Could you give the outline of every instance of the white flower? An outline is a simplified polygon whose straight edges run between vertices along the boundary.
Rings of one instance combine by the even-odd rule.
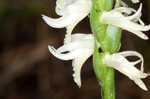
[[[74,80],[79,87],[81,87],[81,81],[80,74],[82,66],[87,59],[93,54],[94,48],[94,38],[92,34],[73,34],[72,37],[72,41],[69,43],[65,44],[56,50],[56,49],[51,46],[48,46],[50,52],[56,57],[62,60],[73,60],[73,62],[72,62],[74,74],[73,73]]]
[[[71,41],[71,32],[72,32],[74,27],[84,18],[89,14],[92,4],[91,0],[57,0],[56,3],[56,13],[62,17],[58,18],[51,18],[44,15],[42,15],[42,17],[47,24],[52,27],[57,28],[62,28],[66,27],[67,31],[66,38],[64,42],[66,42],[66,43]]]
[[[144,61],[143,60],[143,56],[140,54],[134,51],[126,51],[124,52],[116,53],[111,55],[107,53],[104,58],[104,63],[109,66],[113,68],[114,68],[130,78],[132,80],[141,88],[146,91],[148,90],[144,83],[141,79],[145,78],[150,75],[146,73],[144,73],[144,69],[143,65]],[[129,56],[136,56],[140,58],[139,60],[132,62],[129,61],[125,58]],[[139,70],[134,66],[139,63],[140,63],[141,61],[141,70]]]
[[[141,21],[140,16],[141,18],[142,3],[139,8],[136,12],[135,11],[135,10],[131,8],[125,7],[116,8],[111,11],[107,12],[103,12],[102,16],[100,17],[100,21],[105,24],[111,24],[119,27],[130,32],[131,32],[136,35],[143,39],[148,39],[148,38],[143,32],[143,31],[147,31],[150,30],[150,25],[143,25],[145,24]],[[129,15],[132,13],[135,12],[134,14],[133,15]]]

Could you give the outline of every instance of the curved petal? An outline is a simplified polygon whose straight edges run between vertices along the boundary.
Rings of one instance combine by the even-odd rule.
[[[76,17],[76,19],[71,21],[73,22],[67,26],[66,25],[67,32],[66,30],[67,34],[65,36],[64,44],[65,43],[71,42],[71,34],[75,26],[83,19],[89,14],[91,6],[91,0],[77,0],[76,4],[73,5],[75,6],[74,11],[69,12],[71,13],[75,13]],[[67,9],[73,9],[71,6]]]
[[[131,32],[142,39],[147,40],[150,38],[142,32],[138,31],[134,30],[136,31],[132,30],[129,32]]]
[[[57,0],[56,2],[56,6],[55,10],[58,15],[63,16],[65,11],[68,6],[74,4],[74,2],[77,2],[74,0]]]
[[[133,81],[142,89],[146,91],[148,91],[148,90],[146,86],[142,80],[140,79],[134,79]]]
[[[150,25],[144,25],[143,21],[139,18],[141,17],[142,4],[141,4],[138,10],[138,11],[135,12],[134,9],[126,7],[122,7],[114,9],[113,10],[108,12],[104,12],[100,18],[100,21],[105,24],[111,24],[121,28],[130,32],[136,35],[141,38],[146,40],[147,38],[148,40],[148,36],[147,36],[141,31],[146,31],[150,30]],[[134,12],[136,13],[130,16],[129,17],[129,13],[132,13],[130,12]],[[124,15],[123,13],[127,14],[128,15]]]
[[[63,54],[64,53],[59,53],[56,49],[51,46],[48,46],[49,50],[53,55],[59,59],[64,60],[70,60],[74,59],[82,54],[82,50],[84,49],[77,49],[67,53]]]
[[[134,56],[132,55],[136,56],[141,57],[141,56],[142,55],[136,52],[129,51],[129,52],[127,51],[125,52],[117,53],[110,55],[111,54],[106,54],[104,58],[104,60],[105,64],[106,64],[111,67],[114,68],[130,78],[132,80],[141,88],[144,90],[148,90],[147,89],[145,85],[141,80],[142,78],[146,78],[146,77],[150,75],[146,73],[143,73],[145,72],[139,70],[134,66],[136,62],[137,63],[141,61],[137,60],[139,61],[135,61],[134,65],[133,63],[128,61],[125,57],[130,56]],[[141,58],[139,59],[143,60]]]
[[[139,19],[140,18],[142,14],[141,15],[142,5],[141,3],[140,6],[138,10],[134,12],[136,12],[136,13],[132,15],[127,17],[127,19],[132,20],[136,19],[135,18]]]
[[[89,40],[94,40],[94,38],[92,34],[83,34],[77,33],[79,34],[74,34],[72,35],[67,33],[65,36],[64,43],[65,44],[69,43],[70,42],[78,41]]]
[[[80,88],[81,86],[81,69],[86,60],[93,54],[93,49],[85,49],[87,50],[83,50],[82,55],[81,55],[73,60],[72,64],[74,73],[73,76],[75,82]]]
[[[89,49],[93,49],[94,47],[94,42],[93,44],[94,40],[93,42],[91,41],[75,41],[77,42],[72,42],[64,45],[56,50],[60,53],[68,51],[71,51],[82,48]]]
[[[56,5],[56,12],[57,14],[63,16],[59,18],[51,18],[44,15],[42,15],[42,17],[47,24],[52,27],[57,28],[62,28],[66,27],[67,31],[66,31],[67,33],[65,37],[64,42],[65,44],[71,42],[71,34],[75,26],[83,19],[89,14],[92,4],[92,1],[90,0],[57,0]]]
[[[73,34],[72,37],[73,38],[71,42],[66,44],[65,44],[56,50],[56,49],[51,46],[48,46],[50,52],[56,57],[62,60],[73,60],[72,64],[73,66],[73,70],[74,72],[73,77],[76,84],[80,87],[81,87],[81,79],[80,75],[82,66],[87,59],[93,54],[94,50],[94,39],[92,35],[93,34]]]
[[[76,17],[71,14],[69,14],[64,16],[63,16],[59,18],[54,19],[56,18],[51,18],[44,15],[42,15],[43,20],[50,26],[56,28],[63,28],[67,26],[73,22],[71,21],[76,19]]]
[[[101,18],[102,23],[115,25],[116,26],[120,27],[125,30],[129,31],[133,33],[139,37],[143,39],[148,39],[148,37],[143,33],[140,31],[148,31],[150,28],[150,26],[149,25],[145,26],[139,24],[126,19],[123,15],[117,12],[112,13],[110,12],[104,12]]]
[[[77,41],[90,40],[94,40],[94,38],[92,34],[87,34],[75,33],[77,34],[73,34],[72,37],[72,41]]]
[[[114,8],[116,9],[112,10],[113,12],[116,11],[118,12],[127,14],[128,15],[133,13],[131,12],[135,12],[137,11],[132,8],[124,7],[120,7],[118,8]]]
[[[72,37],[72,41],[69,43],[64,44],[64,45],[56,50],[61,53],[63,52],[70,51],[82,48],[93,49],[94,47],[94,38],[92,34],[83,34],[77,33],[79,34],[74,34],[70,37]]]
[[[130,56],[136,56],[140,58],[140,60],[139,60],[134,63],[135,65],[139,63],[141,60],[141,71],[144,72],[144,68],[143,64],[144,66],[144,61],[143,56],[139,53],[135,51],[125,51],[123,52],[117,53],[125,57]]]

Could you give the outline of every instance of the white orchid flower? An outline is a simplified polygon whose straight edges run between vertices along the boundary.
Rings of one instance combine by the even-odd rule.
[[[51,46],[48,46],[50,52],[56,57],[62,60],[73,60],[72,64],[73,68],[74,74],[73,73],[74,80],[79,87],[81,87],[81,81],[80,74],[82,66],[89,57],[93,54],[94,48],[94,38],[92,34],[73,34],[72,37],[72,41],[69,43],[65,44],[56,50],[56,49]]]
[[[66,27],[67,31],[66,37],[64,42],[66,42],[66,43],[71,41],[71,32],[72,32],[74,27],[83,19],[89,14],[92,4],[91,0],[57,0],[56,3],[56,13],[62,17],[58,18],[51,18],[44,15],[42,15],[42,17],[47,24],[52,27],[57,28],[62,28]]]
[[[145,78],[150,75],[146,73],[144,73],[144,69],[143,64],[144,63],[143,56],[137,52],[133,51],[126,51],[124,52],[117,53],[110,55],[111,54],[106,54],[104,58],[104,63],[108,66],[113,68],[119,71],[130,78],[132,80],[141,88],[146,91],[148,90],[144,83],[141,79]],[[140,58],[139,60],[132,62],[129,61],[125,58],[129,56],[136,56]],[[141,61],[141,70],[139,70],[134,66],[139,63],[140,63]]]
[[[148,39],[148,38],[143,32],[143,31],[147,31],[150,30],[150,25],[144,25],[143,21],[139,18],[141,17],[142,3],[139,8],[139,9],[135,12],[135,11],[135,10],[131,8],[125,7],[116,8],[111,11],[107,12],[103,12],[102,16],[100,17],[100,21],[105,24],[111,24],[115,26],[119,27],[132,33],[143,39]],[[134,12],[136,13],[132,14],[134,15],[129,15]]]

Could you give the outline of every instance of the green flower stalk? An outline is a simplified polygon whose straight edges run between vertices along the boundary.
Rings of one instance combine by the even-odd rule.
[[[104,64],[103,60],[104,56],[104,53],[99,53],[98,49],[95,45],[94,55],[93,56],[94,70],[95,72],[99,83],[102,88],[101,87],[102,91],[101,89],[102,93],[101,91],[102,94],[101,94],[103,98],[104,99],[115,99],[115,85],[114,76],[114,72],[113,68],[111,68]]]
[[[121,29],[117,27],[114,26],[101,23],[100,18],[101,15],[102,17],[102,13],[106,11],[110,11],[112,9],[113,1],[114,0],[93,0],[92,4],[92,8],[90,16],[90,19],[92,31],[94,33],[95,41],[96,42],[98,41],[100,43],[102,51],[104,52],[100,53],[96,43],[95,43],[94,52],[93,58],[94,70],[98,79],[99,83],[102,87],[103,95],[102,93],[103,99],[115,99],[115,85],[114,76],[114,72],[113,68],[111,68],[105,65],[103,61],[105,51],[107,53],[115,53],[118,51],[119,51],[121,43],[120,44],[121,33]],[[119,0],[116,4],[116,7],[119,7],[120,3]]]
[[[122,29],[126,30],[134,34],[143,39],[147,40],[149,38],[142,32],[150,30],[150,25],[145,25],[143,21],[140,18],[142,14],[141,12],[142,8],[142,3],[138,10],[128,7],[123,1],[119,0],[56,0],[56,12],[61,18],[53,18],[42,15],[42,17],[46,23],[50,26],[54,28],[66,28],[66,35],[64,39],[64,44],[57,49],[50,45],[48,47],[50,52],[56,57],[62,60],[72,60],[72,64],[74,73],[73,74],[73,78],[75,82],[80,88],[82,84],[81,81],[81,75],[80,77],[82,67],[84,63],[89,57],[93,55],[93,67],[99,83],[101,87],[102,99],[115,99],[115,90],[114,69],[117,70],[128,77],[130,79],[137,85],[142,89],[146,91],[148,90],[144,83],[141,79],[145,78],[150,75],[150,74],[144,72],[144,61],[143,56],[139,53],[135,51],[127,51],[119,52],[121,45],[121,35]],[[79,33],[71,34],[75,26],[83,19],[90,14],[90,21],[91,27],[93,34],[87,34]],[[125,57],[134,56],[138,57],[138,60],[130,61]],[[141,62],[141,69],[134,67]],[[139,0],[130,0],[134,3],[139,3]],[[114,2],[115,2],[115,6],[113,7]]]

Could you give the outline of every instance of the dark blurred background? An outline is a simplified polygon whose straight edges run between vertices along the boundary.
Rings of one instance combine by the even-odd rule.
[[[82,87],[78,88],[74,82],[72,76],[72,65],[71,61],[62,61],[56,58],[49,53],[47,48],[48,44],[55,46],[56,48],[62,45],[65,34],[65,29],[56,29],[52,28],[45,24],[41,17],[41,13],[51,17],[58,17],[55,12],[55,0],[0,0],[0,99],[100,99],[100,87],[97,82],[95,75],[92,68],[92,57],[85,63],[82,69]],[[148,91],[146,92],[142,90],[130,80],[125,76],[116,71],[116,99],[150,99],[150,91]],[[145,41],[130,33],[123,31],[121,51],[126,50],[135,50],[143,54],[145,61],[144,67],[146,72],[150,72],[150,40]],[[91,33],[89,21],[88,17],[78,24],[72,33]],[[150,24],[150,0],[143,0],[143,14],[142,19],[146,24]],[[144,81],[148,88],[150,90],[150,78],[144,79]],[[131,4],[127,0],[127,3],[131,6],[138,8],[139,5],[136,6]],[[147,31],[147,33],[150,38],[150,35]]]

